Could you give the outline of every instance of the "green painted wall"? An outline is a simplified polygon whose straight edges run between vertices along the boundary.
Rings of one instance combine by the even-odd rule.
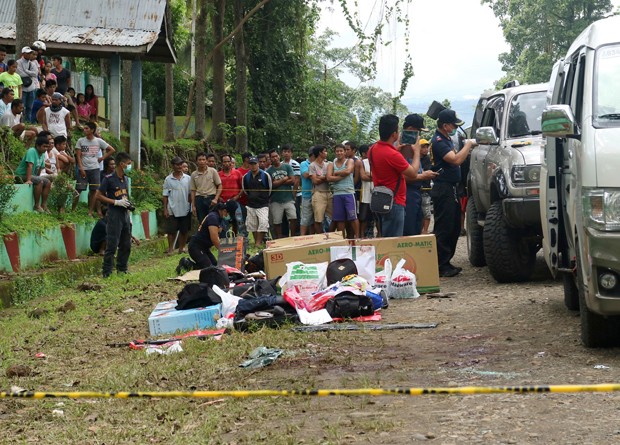
[[[42,233],[27,232],[19,235],[20,259],[20,269],[31,269],[46,261],[58,259],[66,259],[67,255],[60,227],[49,229]],[[96,220],[92,222],[77,224],[75,229],[77,254],[81,256],[90,254],[90,236]],[[142,220],[139,214],[132,214],[132,235],[141,240],[145,240],[145,235]],[[4,242],[0,238],[0,272],[13,272]],[[149,216],[149,225],[152,239],[157,235],[157,220],[155,211],[150,211]]]

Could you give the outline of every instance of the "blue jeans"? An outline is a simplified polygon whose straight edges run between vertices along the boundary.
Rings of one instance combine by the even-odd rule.
[[[405,214],[403,236],[419,235],[421,233],[423,216],[422,209],[422,197],[419,188],[414,188],[408,184],[407,188]]]
[[[381,219],[381,237],[399,237],[403,236],[405,213],[405,207],[394,203],[389,213],[380,215]]]
[[[31,118],[33,104],[35,97],[35,90],[27,92],[22,92],[22,98],[24,106],[24,110],[22,114],[24,117],[24,121],[30,122]]]

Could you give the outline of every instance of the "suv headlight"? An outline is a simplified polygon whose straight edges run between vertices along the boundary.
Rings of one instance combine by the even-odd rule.
[[[534,166],[513,166],[511,173],[511,178],[514,185],[519,186],[526,186],[535,185],[539,184],[540,180],[540,165],[536,165]]]
[[[603,231],[620,231],[620,189],[583,189],[583,202],[584,212],[588,226]]]

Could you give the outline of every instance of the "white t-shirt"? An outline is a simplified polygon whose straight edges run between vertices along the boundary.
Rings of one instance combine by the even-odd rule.
[[[21,114],[18,114],[17,116],[13,114],[11,109],[7,107],[7,109],[0,119],[0,126],[6,126],[10,128],[14,126],[19,124],[21,120]]]
[[[107,148],[108,144],[102,139],[95,137],[91,140],[85,137],[78,139],[76,146],[76,150],[80,150],[81,154],[82,164],[85,170],[91,170],[100,169],[98,159]]]
[[[51,173],[47,173],[46,169],[41,171],[41,176],[54,176],[58,174],[57,165],[57,155],[59,154],[58,150],[54,147],[50,152],[46,151],[44,155],[45,157],[45,161],[49,161]]]
[[[371,194],[374,186],[372,181],[362,181],[362,187],[361,191],[360,202],[369,204],[371,201]],[[370,164],[368,159],[363,159],[362,161],[365,172],[368,174],[371,172]]]
[[[51,111],[51,107],[47,107],[45,110],[46,115],[46,119],[49,132],[55,137],[61,135],[67,137],[67,129],[65,121],[65,117],[70,113],[66,108],[62,107],[59,111],[55,112]]]

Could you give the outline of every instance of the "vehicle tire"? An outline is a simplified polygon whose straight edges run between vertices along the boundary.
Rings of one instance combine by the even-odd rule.
[[[469,197],[466,210],[466,222],[467,242],[468,258],[471,265],[477,267],[482,267],[486,265],[483,243],[483,228],[478,223],[478,214],[473,197]]]
[[[483,239],[484,253],[489,270],[494,279],[501,283],[527,281],[533,273],[536,255],[536,249],[531,248],[530,244],[521,240],[520,231],[508,227],[505,221],[501,201],[496,201],[490,207],[486,215],[485,224],[483,231]]]
[[[591,348],[613,347],[620,344],[620,317],[616,316],[605,317],[589,310],[586,303],[586,291],[580,265],[581,261],[579,250],[577,247],[576,257],[577,261],[577,284],[579,300],[579,305],[581,325],[581,336],[582,342],[586,347]]]
[[[563,273],[562,276],[563,280],[564,300],[565,305],[568,310],[574,311],[578,311],[580,307],[579,298],[579,293],[578,288],[576,282],[576,278],[574,274],[570,273]]]

